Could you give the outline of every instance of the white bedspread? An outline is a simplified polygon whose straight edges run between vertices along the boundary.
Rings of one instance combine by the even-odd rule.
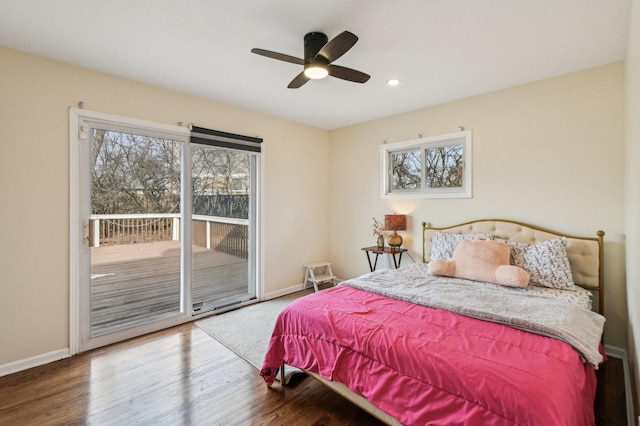
[[[602,315],[563,300],[551,298],[535,293],[517,291],[511,288],[487,283],[428,275],[420,263],[396,270],[380,270],[340,283],[346,285],[390,297],[426,306],[450,311],[475,318],[504,324],[527,331],[559,339],[575,348],[586,361],[597,369],[603,358],[599,350],[605,319]]]

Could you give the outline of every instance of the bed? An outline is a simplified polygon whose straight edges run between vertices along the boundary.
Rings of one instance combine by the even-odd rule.
[[[278,317],[260,373],[269,387],[287,364],[301,369],[387,424],[580,425],[594,424],[595,371],[604,359],[601,342],[604,323],[603,258],[603,232],[599,230],[594,238],[573,236],[514,221],[487,219],[437,229],[423,222],[422,261],[396,270],[380,270],[346,281],[335,287],[298,299],[287,307]],[[512,249],[512,262],[522,262],[542,284],[516,288],[455,278],[438,277],[427,273],[430,259],[447,258],[461,239],[489,238],[507,242]],[[546,287],[546,278],[551,279],[552,288]]]

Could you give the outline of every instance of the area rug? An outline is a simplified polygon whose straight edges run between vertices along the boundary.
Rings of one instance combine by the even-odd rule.
[[[201,329],[259,370],[261,367],[278,314],[292,301],[310,293],[314,290],[310,289],[266,301],[257,303],[228,312],[212,316],[194,323]],[[299,369],[289,366],[285,366],[285,383],[288,383],[293,374],[302,373]]]

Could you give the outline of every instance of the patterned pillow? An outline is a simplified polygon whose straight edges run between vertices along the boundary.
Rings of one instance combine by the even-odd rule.
[[[432,238],[431,260],[442,259],[448,260],[452,257],[456,247],[461,240],[472,240],[478,238],[494,239],[494,236],[490,234],[482,233],[457,234],[441,232],[435,232]]]
[[[562,237],[548,240],[538,244],[532,245],[508,241],[511,250],[512,264],[521,267],[530,273],[530,280],[529,284],[544,287],[566,290],[575,290],[575,285],[573,280],[569,262],[566,252],[566,238]]]

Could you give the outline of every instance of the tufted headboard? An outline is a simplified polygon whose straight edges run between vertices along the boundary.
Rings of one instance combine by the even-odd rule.
[[[603,280],[604,276],[603,257],[603,241],[604,231],[597,231],[597,237],[581,237],[573,236],[514,221],[498,219],[482,219],[442,228],[431,227],[427,222],[422,222],[423,236],[423,254],[422,259],[423,263],[429,261],[431,257],[431,242],[433,235],[437,232],[464,234],[471,233],[482,233],[491,234],[505,240],[529,244],[533,244],[564,236],[567,240],[566,252],[571,268],[574,283],[597,294],[597,311],[602,315],[604,308],[604,297]]]

